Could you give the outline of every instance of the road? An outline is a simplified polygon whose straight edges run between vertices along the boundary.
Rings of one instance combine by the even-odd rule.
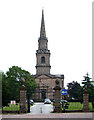
[[[52,110],[53,112],[53,106],[50,104],[38,103],[34,103],[34,104],[30,109],[30,114],[49,114]]]

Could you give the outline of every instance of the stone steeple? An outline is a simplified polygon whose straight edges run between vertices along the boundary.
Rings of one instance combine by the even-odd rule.
[[[44,10],[42,8],[42,15],[41,24],[40,37],[42,39],[46,39],[46,34],[45,27],[44,14]]]
[[[40,75],[41,74],[50,74],[50,67],[51,69],[50,62],[50,50],[48,50],[48,41],[46,35],[45,27],[44,14],[44,10],[42,10],[42,17],[41,21],[40,36],[38,42],[38,50],[36,52],[37,61],[36,68],[36,74]]]
[[[42,10],[42,17],[41,22],[40,35],[38,42],[39,42],[39,44],[38,48],[39,46],[38,50],[47,50],[48,48],[47,42],[48,42],[47,38],[46,37],[45,25],[44,16],[44,10]]]

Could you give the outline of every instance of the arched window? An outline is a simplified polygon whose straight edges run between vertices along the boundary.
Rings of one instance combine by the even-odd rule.
[[[45,56],[41,57],[41,63],[45,63],[45,57],[43,57]]]

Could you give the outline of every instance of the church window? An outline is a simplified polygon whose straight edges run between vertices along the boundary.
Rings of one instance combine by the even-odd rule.
[[[45,56],[41,57],[41,63],[45,63],[45,57],[43,57]]]

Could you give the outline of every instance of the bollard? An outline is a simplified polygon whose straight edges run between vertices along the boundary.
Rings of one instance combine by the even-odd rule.
[[[40,113],[42,113],[42,107],[40,107]]]

